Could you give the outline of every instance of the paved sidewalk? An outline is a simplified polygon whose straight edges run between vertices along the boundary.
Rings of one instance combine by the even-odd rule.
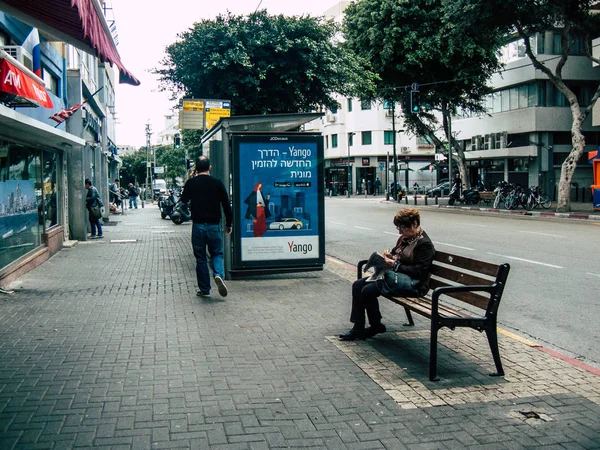
[[[441,331],[439,350],[439,383],[427,380],[428,323],[417,320],[416,328],[403,328],[404,314],[393,304],[381,302],[389,332],[373,340],[340,343],[334,336],[347,329],[353,268],[328,257],[325,271],[228,281],[229,297],[197,298],[189,223],[178,226],[160,218],[157,207],[148,207],[112,217],[103,241],[90,241],[62,251],[9,286],[16,294],[0,298],[0,449],[76,448],[137,449],[182,448],[219,449],[409,449],[600,448],[600,373],[548,353],[545,349],[506,332],[500,335],[501,354],[507,375],[501,379],[487,376],[494,367],[485,336],[471,330]]]

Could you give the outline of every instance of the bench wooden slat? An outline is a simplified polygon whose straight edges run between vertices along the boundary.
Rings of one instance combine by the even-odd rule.
[[[431,268],[431,273],[436,276],[440,278],[448,280],[464,285],[491,285],[492,281],[488,279],[483,278],[467,273],[456,270],[446,267],[440,265],[434,264]]]
[[[486,310],[488,306],[489,302],[489,295],[485,296],[474,292],[456,292],[454,293],[443,294],[448,296],[464,302],[476,307]],[[432,278],[429,283],[432,290],[439,287],[452,286],[452,285],[436,279]]]
[[[498,270],[498,265],[477,260],[457,255],[450,254],[436,250],[435,256],[434,260],[445,264],[462,268],[474,272],[480,273],[486,275],[496,277]]]
[[[432,313],[431,302],[429,299],[419,298],[391,297],[385,297],[393,302],[406,307],[420,315],[431,319]],[[439,305],[438,310],[439,314],[446,317],[457,318],[469,318],[472,316],[443,305]]]

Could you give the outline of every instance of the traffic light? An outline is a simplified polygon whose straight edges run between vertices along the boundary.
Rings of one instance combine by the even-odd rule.
[[[405,114],[411,112],[411,93],[409,92],[404,92],[402,96],[402,109]]]
[[[187,170],[190,170],[192,168],[193,164],[193,160],[189,159],[186,159],[186,166]]]
[[[179,133],[178,133],[174,135],[174,148],[176,149],[180,148],[181,144],[181,138]]]
[[[410,96],[411,100],[410,104],[411,110],[410,108],[411,113],[416,113],[420,112],[421,107],[420,102],[420,95],[418,91],[411,91]]]

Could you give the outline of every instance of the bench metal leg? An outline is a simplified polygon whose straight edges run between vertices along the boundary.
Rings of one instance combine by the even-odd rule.
[[[414,323],[410,309],[409,309],[406,307],[404,307],[407,316],[408,322],[409,323],[405,323],[404,326],[414,326]]]
[[[430,381],[439,381],[439,378],[437,378],[437,343],[438,327],[436,323],[432,320],[431,324],[430,351],[429,377]]]
[[[503,368],[501,362],[499,351],[496,326],[492,328],[485,327],[485,330],[493,357],[497,372],[489,375],[491,376],[504,376]]]

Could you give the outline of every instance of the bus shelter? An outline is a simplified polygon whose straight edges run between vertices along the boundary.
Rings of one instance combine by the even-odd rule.
[[[226,278],[233,279],[271,273],[286,273],[322,270],[325,261],[324,190],[324,151],[323,138],[320,132],[304,131],[306,124],[321,117],[322,113],[299,113],[221,118],[217,124],[202,136],[202,153],[210,159],[212,167],[211,174],[223,181],[230,195],[234,217],[232,235],[224,237],[224,259]]]

